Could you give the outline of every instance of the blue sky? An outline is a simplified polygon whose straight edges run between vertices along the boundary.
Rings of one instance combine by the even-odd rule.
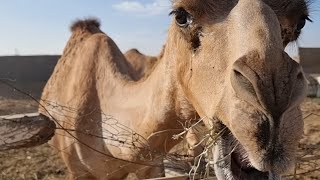
[[[165,41],[167,29],[171,19],[168,15],[170,8],[170,0],[133,0],[129,1],[121,0],[31,0],[0,0],[0,55],[12,55],[17,54],[21,55],[42,54],[61,54],[62,51],[70,35],[69,28],[70,24],[76,19],[88,17],[96,17],[100,19],[102,23],[102,28],[118,45],[123,52],[134,47],[147,54],[156,55]],[[311,7],[311,16],[315,23],[307,23],[302,35],[297,44],[306,47],[320,47],[320,0],[316,0]],[[297,45],[293,44],[288,47],[290,54],[295,55]]]

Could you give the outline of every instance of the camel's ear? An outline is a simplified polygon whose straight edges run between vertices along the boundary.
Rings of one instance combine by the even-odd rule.
[[[30,114],[21,114],[5,116],[0,116],[0,151],[4,151],[6,150],[13,149],[26,148],[40,145],[45,143],[49,141],[53,137],[56,127],[55,123],[48,118],[48,117],[38,113],[34,113]]]

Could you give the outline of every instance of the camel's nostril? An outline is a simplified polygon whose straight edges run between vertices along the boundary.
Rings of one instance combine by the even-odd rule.
[[[234,74],[236,82],[241,88],[242,86],[242,89],[247,91],[251,93],[255,93],[254,88],[252,84],[248,78],[244,76],[241,72],[235,69],[233,70],[234,72]]]
[[[301,72],[299,72],[297,76],[297,79],[304,79],[303,73]]]
[[[242,76],[242,74],[238,71],[234,69],[234,72],[236,76]]]
[[[234,69],[234,73],[236,78],[237,78],[238,82],[245,83],[246,84],[250,83],[251,84],[249,80],[241,73],[239,71]]]

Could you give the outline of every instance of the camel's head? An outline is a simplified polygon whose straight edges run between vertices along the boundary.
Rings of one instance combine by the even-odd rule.
[[[304,97],[306,88],[306,81],[300,65],[293,60],[285,53],[284,48],[289,42],[297,39],[308,18],[307,3],[303,0],[200,0],[173,0],[173,20],[169,32],[168,49],[173,50],[170,55],[175,64],[177,79],[184,93],[201,117],[218,120],[227,130],[218,142],[215,153],[216,159],[216,173],[221,177],[232,177],[236,179],[255,179],[268,178],[268,171],[272,177],[291,170],[295,157],[295,151],[303,132],[303,122],[299,106]]]

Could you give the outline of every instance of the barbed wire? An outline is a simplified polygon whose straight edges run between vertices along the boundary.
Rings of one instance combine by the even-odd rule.
[[[186,172],[189,168],[187,163],[182,162],[184,159],[193,158],[185,154],[179,154],[175,153],[171,154],[166,152],[159,152],[158,150],[152,149],[147,140],[126,126],[121,124],[114,118],[101,112],[100,113],[103,118],[101,124],[97,123],[95,126],[102,128],[103,125],[109,128],[104,127],[102,130],[103,137],[99,134],[94,134],[90,132],[90,130],[79,131],[74,128],[69,129],[65,128],[61,123],[67,124],[73,119],[77,117],[71,115],[76,113],[79,110],[76,108],[70,107],[46,100],[38,100],[31,95],[27,93],[0,79],[0,82],[6,85],[29,98],[45,110],[50,117],[57,125],[57,130],[61,130],[63,131],[74,140],[70,145],[70,146],[75,143],[81,144],[85,146],[91,150],[108,157],[113,159],[145,166],[163,167],[162,163],[158,164],[153,163],[153,156],[161,157],[170,161],[172,165],[166,165],[166,167],[174,169],[179,169]],[[127,148],[133,151],[143,151],[150,155],[150,157],[140,157],[144,161],[127,161],[123,159],[118,158],[100,151],[82,142],[77,137],[72,134],[79,133],[84,135],[102,139],[107,140],[109,145],[116,147]],[[66,121],[60,121],[55,118],[52,114],[53,112],[57,116],[63,116]],[[179,130],[190,129],[190,127],[184,127]],[[59,149],[59,153],[63,153],[64,149]],[[92,119],[91,122],[95,122],[97,120]],[[69,124],[72,128],[75,124]],[[96,112],[98,110],[94,110],[90,113]],[[175,129],[172,131],[176,131],[180,129]],[[48,107],[50,107],[50,111],[49,113]],[[60,135],[66,136],[64,133]],[[67,149],[68,145],[64,148]],[[68,123],[68,118],[70,120]]]

